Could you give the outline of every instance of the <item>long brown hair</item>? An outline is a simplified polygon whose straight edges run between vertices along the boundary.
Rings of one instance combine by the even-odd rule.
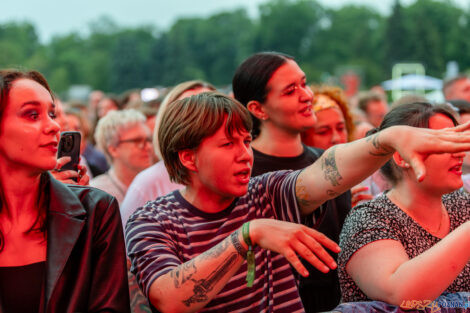
[[[3,117],[3,113],[6,107],[13,82],[19,79],[30,79],[40,84],[50,93],[52,98],[53,98],[51,90],[44,76],[40,73],[36,71],[23,71],[12,69],[0,70],[0,124],[2,123]],[[49,192],[44,192],[48,187],[49,178],[47,172],[41,174],[40,178],[38,198],[38,213],[32,226],[25,232],[26,234],[35,232],[42,233],[45,240],[47,207],[49,202]],[[0,189],[0,212],[5,204],[3,190]],[[3,249],[5,243],[3,234],[0,228],[0,253]]]

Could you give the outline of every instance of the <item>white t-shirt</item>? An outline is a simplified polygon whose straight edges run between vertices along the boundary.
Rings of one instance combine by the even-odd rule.
[[[131,214],[138,208],[144,205],[149,201],[153,201],[158,197],[163,196],[175,190],[183,188],[185,186],[172,182],[171,182],[163,161],[159,161],[159,162],[139,173],[134,179],[129,187],[126,195],[120,207],[120,211],[123,224],[124,227]]]

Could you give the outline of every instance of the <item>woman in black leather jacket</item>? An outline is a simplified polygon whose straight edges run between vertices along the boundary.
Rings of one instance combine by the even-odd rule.
[[[55,107],[47,81],[40,73],[34,71],[24,72],[13,70],[0,70],[0,268],[0,312],[130,312],[127,283],[125,251],[117,201],[112,197],[98,190],[87,187],[63,184],[53,178],[47,171],[56,168],[56,155],[59,138],[59,126],[55,121]]]

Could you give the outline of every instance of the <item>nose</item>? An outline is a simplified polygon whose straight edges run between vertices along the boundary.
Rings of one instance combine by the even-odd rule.
[[[331,143],[336,144],[340,143],[341,136],[340,136],[339,132],[335,129],[333,129],[332,134]]]
[[[253,162],[253,152],[251,146],[252,145],[248,145],[242,144],[239,150],[237,157],[237,161],[240,162],[249,162],[251,165]]]
[[[303,86],[305,87],[301,87],[301,98],[300,98],[302,102],[311,102],[313,101],[314,93],[308,85]]]
[[[56,121],[52,118],[48,116],[46,122],[45,121],[44,132],[47,134],[52,133],[54,134],[59,132],[60,130],[60,126],[57,121]]]

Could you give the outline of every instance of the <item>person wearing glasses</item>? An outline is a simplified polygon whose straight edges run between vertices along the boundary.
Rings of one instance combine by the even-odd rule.
[[[118,111],[111,111],[99,121],[95,134],[95,139],[99,148],[103,151],[108,161],[111,165],[110,169],[104,174],[98,176],[90,181],[90,185],[107,192],[115,197],[121,205],[129,186],[136,175],[143,170],[152,165],[153,161],[151,133],[145,123],[146,119],[143,114],[133,109]]]

